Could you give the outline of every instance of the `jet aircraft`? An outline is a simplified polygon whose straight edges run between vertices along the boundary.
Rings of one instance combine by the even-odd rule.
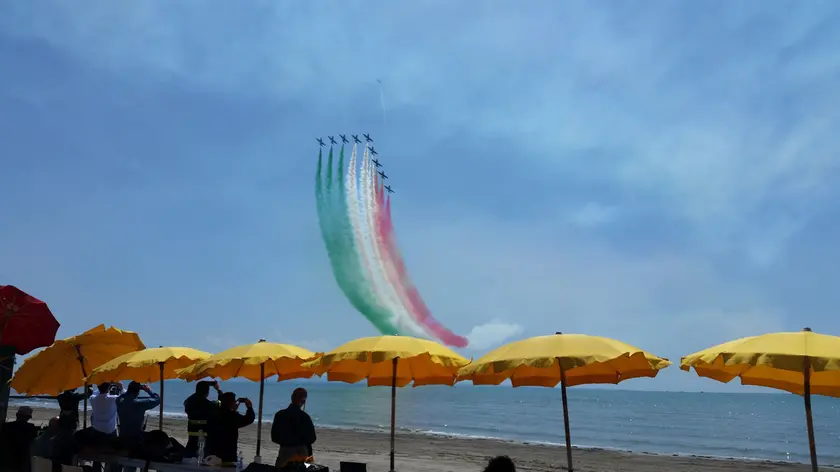
[[[323,147],[325,146],[325,144],[322,139],[323,138],[316,138],[320,146]]]
[[[374,147],[370,147],[369,149],[371,154],[375,156],[378,155],[378,154]]]
[[[361,141],[358,137],[358,135],[352,135],[352,139],[356,142],[354,143],[361,143]]]
[[[381,166],[380,162],[376,159],[374,158],[372,161],[374,164],[376,168],[382,167]]]
[[[391,187],[387,185],[383,187],[390,193],[394,193],[394,192],[391,188]]]
[[[333,136],[328,136],[329,139],[331,144],[333,145],[337,144]]]
[[[377,173],[381,176],[383,180],[388,179],[388,176],[383,172],[385,171],[381,171]]]
[[[343,143],[345,143],[345,144],[349,142],[346,137],[346,135],[341,134],[339,135]]]
[[[373,142],[375,141],[368,135],[370,134],[363,134],[363,135],[368,143]]]

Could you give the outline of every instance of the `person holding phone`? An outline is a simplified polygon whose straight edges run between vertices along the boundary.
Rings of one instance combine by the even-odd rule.
[[[188,418],[187,426],[188,430],[188,439],[185,449],[184,457],[189,458],[196,457],[198,452],[199,436],[205,436],[205,441],[209,442],[209,423],[219,410],[219,400],[213,401],[209,400],[209,395],[211,387],[215,389],[217,393],[217,398],[221,398],[222,392],[217,381],[200,381],[196,383],[195,393],[189,397],[184,402],[184,408]]]
[[[237,398],[234,392],[225,392],[220,397],[220,407],[218,413],[211,421],[207,444],[210,454],[216,455],[224,462],[233,462],[237,461],[238,435],[239,429],[254,423],[256,417],[252,403],[248,398]],[[247,410],[244,414],[238,412],[239,404],[244,404]]]
[[[160,405],[160,397],[155,393],[151,389],[148,385],[143,385],[133,380],[128,386],[126,393],[121,395],[117,402],[117,407],[120,426],[119,437],[125,447],[132,448],[141,442],[146,412]],[[147,397],[139,397],[141,391],[146,393]]]

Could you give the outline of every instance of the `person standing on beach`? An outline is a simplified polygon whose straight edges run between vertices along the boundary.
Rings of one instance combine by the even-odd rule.
[[[280,446],[278,457],[274,467],[281,468],[289,461],[312,456],[312,445],[316,440],[316,435],[312,419],[304,410],[308,394],[304,388],[298,388],[293,391],[290,404],[286,409],[278,411],[275,415],[271,431],[271,440]]]
[[[218,457],[224,462],[235,462],[237,458],[238,438],[238,430],[253,423],[256,417],[251,400],[244,398],[237,399],[234,392],[226,392],[221,395],[220,402],[220,408],[215,417],[211,419],[209,426],[210,432],[208,446],[210,453]],[[246,413],[242,414],[237,411],[240,404],[246,405]]]
[[[61,415],[71,415],[75,417],[78,424],[79,414],[79,403],[86,399],[91,397],[93,393],[92,387],[88,386],[83,393],[77,393],[75,389],[66,390],[56,397],[59,405]]]
[[[209,401],[209,394],[211,386],[216,390],[218,399],[223,393],[219,386],[217,381],[201,381],[196,384],[195,393],[189,397],[184,402],[184,408],[188,418],[188,439],[185,449],[184,457],[189,458],[197,456],[198,448],[198,440],[201,435],[207,436],[208,430],[208,422],[215,416],[219,409],[219,401]]]
[[[30,470],[30,450],[32,443],[37,437],[37,427],[30,422],[33,414],[32,408],[25,406],[21,406],[16,413],[16,420],[4,423],[0,435],[0,469],[5,469],[24,472]]]
[[[98,393],[92,395],[90,399],[91,411],[91,426],[93,430],[105,436],[116,436],[117,432],[117,400],[126,392],[120,383],[103,383],[98,386]],[[114,392],[116,386],[118,387],[119,393]]]
[[[148,385],[143,385],[132,380],[125,392],[117,401],[117,407],[120,426],[119,437],[123,445],[130,449],[141,442],[143,429],[147,411],[156,407],[160,404],[160,397],[155,393],[151,389]],[[149,397],[138,397],[141,391],[146,392]]]

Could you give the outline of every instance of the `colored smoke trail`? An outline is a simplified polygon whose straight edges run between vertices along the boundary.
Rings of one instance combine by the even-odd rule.
[[[316,195],[318,210],[319,223],[336,282],[351,304],[361,313],[365,315],[378,330],[384,334],[398,334],[396,328],[388,322],[388,315],[377,305],[373,296],[363,284],[364,276],[354,257],[355,250],[344,195],[344,150],[342,146],[339,159],[336,178],[334,174],[333,151],[330,150],[325,176],[322,166],[322,153],[319,151],[319,161],[316,179]]]
[[[337,167],[334,167],[333,150],[331,145],[326,170],[323,163],[323,152],[319,151],[316,179],[316,200],[320,228],[337,284],[353,306],[369,320],[382,334],[401,334],[436,338],[448,345],[462,348],[468,344],[466,339],[451,332],[432,316],[409,276],[395,239],[390,207],[390,197],[386,197],[370,152],[366,145],[360,158],[354,143],[350,159],[345,165],[344,145],[342,145]]]

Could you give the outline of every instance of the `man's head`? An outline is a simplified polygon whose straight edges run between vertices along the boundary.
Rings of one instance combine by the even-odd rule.
[[[58,432],[59,427],[60,417],[56,416],[57,417],[52,417],[49,421],[47,429],[47,432],[53,434]]]
[[[100,394],[105,394],[109,393],[111,387],[111,383],[105,382],[98,385],[98,390]]]
[[[16,414],[17,421],[24,422],[28,422],[32,418],[33,412],[32,408],[25,406],[20,406]]]
[[[486,467],[484,472],[515,472],[516,468],[512,460],[507,456],[498,456],[491,459]]]
[[[142,388],[142,386],[139,382],[133,381],[131,382],[130,382],[126,390],[127,393],[132,394],[139,394]]]
[[[236,394],[233,392],[224,392],[220,397],[220,401],[221,407],[226,409],[237,410]]]
[[[303,407],[305,404],[308,396],[307,391],[303,388],[298,387],[294,390],[291,396],[291,403],[298,406]]]
[[[198,382],[195,389],[196,394],[203,398],[207,398],[209,396],[210,388],[210,384],[205,382]]]
[[[62,392],[65,394],[72,394],[76,392],[76,389],[69,389]]]

